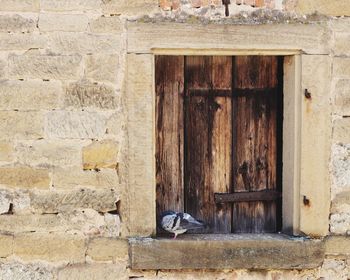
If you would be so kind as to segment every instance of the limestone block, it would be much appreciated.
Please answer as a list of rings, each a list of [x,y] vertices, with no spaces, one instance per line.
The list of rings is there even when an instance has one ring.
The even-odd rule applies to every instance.
[[[27,190],[20,190],[0,189],[0,214],[7,214],[10,209],[11,203],[12,205],[12,212],[15,213],[28,213],[30,209],[30,200],[29,195]]]
[[[154,11],[158,11],[158,0],[109,0],[107,1],[103,1],[102,10],[104,14],[123,15],[128,15],[147,14],[151,13]]]
[[[27,50],[33,48],[45,48],[47,44],[47,38],[45,35],[31,34],[16,34],[18,33],[10,34],[4,34],[0,33],[0,50],[4,51],[9,50],[9,51],[22,50]]]
[[[35,280],[50,280],[55,279],[55,274],[52,269],[48,265],[42,264],[25,264],[17,262],[5,262],[0,264],[0,279],[23,280],[28,279]],[[24,2],[26,1],[21,0]]]
[[[55,214],[35,215],[31,213],[27,215],[0,215],[0,231],[17,234],[23,232],[31,232],[46,233],[50,232],[72,234],[82,234],[86,236],[118,237],[120,233],[120,221],[119,216],[106,213],[102,215],[95,210],[91,209],[82,209],[76,210]],[[112,222],[109,216],[118,217]]]
[[[62,234],[42,233],[30,233],[26,234],[17,234],[14,239],[14,254],[21,259],[26,261],[41,260],[54,262],[61,261],[68,263],[77,263],[85,261],[85,239],[82,237]]]
[[[66,140],[62,141],[44,140],[38,140],[36,141],[31,141],[21,142],[16,145],[16,151],[17,161],[22,164],[29,166],[34,166],[38,167],[47,168],[58,166],[62,167],[69,166],[80,166],[82,161],[81,160],[81,148],[87,141],[74,141]]]
[[[307,14],[311,14],[316,12],[322,14],[334,16],[349,16],[350,14],[350,8],[347,2],[342,0],[335,0],[331,1],[325,0],[311,0],[307,1],[298,1],[296,8],[296,11],[300,13]]]
[[[344,33],[346,32],[335,32],[335,36],[334,38],[335,42],[334,49],[334,53],[335,55],[344,56],[350,56],[350,48],[349,44],[350,38],[350,32]],[[349,9],[349,13],[350,15],[350,11]]]
[[[44,109],[48,110],[57,109],[61,107],[60,103],[62,98],[63,91],[61,82],[55,81],[46,82],[38,81],[20,81],[0,81],[0,110],[40,110]]]
[[[85,15],[73,14],[75,15],[57,14],[41,13],[39,19],[39,27],[40,31],[66,31],[75,32],[86,31],[88,24],[88,17]]]
[[[329,56],[319,55],[302,55],[302,89],[308,89],[312,96],[311,99],[302,98],[301,135],[301,156],[300,189],[300,197],[306,196],[311,203],[307,206],[301,203],[300,212],[300,230],[306,234],[314,236],[323,236],[328,234],[329,211],[330,201],[330,183],[329,164],[331,141],[332,124],[331,119],[331,60]],[[323,208],[318,206],[323,204]]]
[[[31,193],[31,205],[34,211],[38,213],[56,213],[64,211],[71,211],[74,209],[80,208],[84,209],[87,208],[91,208],[97,211],[102,212],[106,212],[116,210],[116,204],[119,200],[119,195],[114,189],[96,190],[89,189],[85,188],[69,191],[43,191],[39,192]]]
[[[350,78],[350,58],[339,57],[335,57],[333,63],[333,76],[339,78]]]
[[[107,133],[110,135],[118,136],[120,138],[124,135],[125,125],[125,116],[123,116],[122,112],[118,112],[111,115],[107,121],[106,128],[107,126]]]
[[[92,55],[86,56],[86,77],[90,78],[96,81],[103,81],[116,82],[119,64],[118,54],[117,56],[116,54],[112,55],[94,54],[96,55]]]
[[[96,11],[100,10],[101,0],[54,0],[56,1],[48,0],[41,0],[41,9],[45,11],[55,11],[59,12],[64,11],[70,12],[73,11],[87,11],[92,10]]]
[[[0,234],[0,258],[2,258],[10,256],[13,252],[13,236],[11,235]]]
[[[117,96],[115,92],[114,88],[105,84],[97,83],[93,83],[86,81],[82,81],[70,84],[67,88],[65,96],[65,107],[72,107],[80,109],[88,108],[111,109],[115,109],[118,103]]]
[[[82,111],[56,111],[47,113],[46,118],[46,122],[45,133],[48,138],[78,138],[82,139],[87,138],[100,138],[105,132],[105,117],[99,113]]]
[[[100,141],[94,142],[88,146],[83,148],[83,169],[97,169],[106,168],[117,169],[118,165],[118,154],[119,148],[118,144],[114,141],[110,140]]]
[[[250,26],[246,25],[206,24],[174,23],[159,22],[153,23],[127,22],[128,38],[128,52],[137,53],[152,53],[151,48],[190,49],[273,49],[279,50],[294,49],[299,49],[308,54],[328,54],[330,51],[330,32],[326,26],[321,24],[317,25],[307,24],[303,25],[297,24],[271,24]]]
[[[12,11],[31,12],[38,12],[40,8],[40,0],[0,0],[0,11]]]
[[[8,141],[1,141],[0,139],[0,161],[3,161],[8,162],[13,160],[14,156],[14,152],[13,143]]]
[[[0,111],[0,129],[1,133],[0,135],[0,139],[35,139],[41,138],[43,135],[43,115],[39,112],[31,112],[9,111]]]
[[[100,189],[107,188],[114,188],[119,187],[118,176],[116,170],[107,169],[103,169],[98,172],[94,171],[83,171],[81,167],[77,168],[57,168],[53,170],[53,184],[55,188],[64,189],[70,189],[80,187],[92,187]]]
[[[120,34],[97,34],[75,33],[55,33],[50,36],[50,50],[56,53],[71,54],[77,53],[81,54],[100,53],[117,54],[121,51],[120,42],[121,44]]]
[[[345,191],[346,188],[350,188],[350,144],[344,144],[338,143],[340,144],[332,144],[332,167],[333,183],[333,187],[332,191],[334,195],[341,191]]]
[[[350,115],[350,79],[340,79],[336,82],[334,91],[335,95],[335,103],[336,111],[340,114],[346,115]]]
[[[34,19],[30,18],[26,18],[19,15],[0,15],[0,32],[17,32],[24,33],[33,32],[36,27],[36,23]]]
[[[350,234],[350,212],[346,213],[335,213],[330,215],[330,232],[334,234],[343,235]]]
[[[90,241],[88,245],[87,254],[92,260],[97,261],[112,261],[114,262],[118,260],[128,260],[128,244],[127,240],[123,239],[109,238],[95,238]]]
[[[108,280],[125,280],[129,279],[126,268],[126,263],[118,263],[116,264],[84,264],[80,265],[68,266],[62,269],[58,273],[58,280],[84,280],[88,279],[93,280],[97,280],[101,279]]]
[[[333,128],[333,141],[337,143],[339,143],[350,144],[350,118],[340,118],[342,119],[337,119],[334,121]]]
[[[40,169],[34,169],[26,167],[2,167],[0,170],[0,185],[5,187],[12,188],[17,188],[30,189],[34,188],[43,189],[48,189],[50,185],[50,181],[49,174],[48,170]]]
[[[7,77],[6,76],[7,70],[7,62],[4,60],[0,60],[0,79],[3,78]]]
[[[344,236],[331,236],[326,239],[326,254],[339,255],[349,255],[350,253],[350,240],[348,237]]]
[[[62,80],[79,78],[80,72],[80,64],[82,59],[80,55],[41,55],[26,54],[22,55],[13,55],[9,57],[9,71],[11,76],[15,78],[27,78],[50,79],[60,79]]]
[[[348,191],[341,192],[337,194],[336,194],[332,201],[331,213],[335,213],[348,212],[350,213],[350,190]]]
[[[96,19],[89,23],[91,32],[98,33],[116,33],[114,32],[120,33],[123,31],[123,27],[124,23],[120,20],[120,18],[115,16],[111,17],[110,17],[103,16]]]

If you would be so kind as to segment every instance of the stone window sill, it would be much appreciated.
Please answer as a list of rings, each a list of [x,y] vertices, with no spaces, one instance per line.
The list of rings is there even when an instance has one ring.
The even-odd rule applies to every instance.
[[[132,269],[300,269],[315,268],[322,264],[325,254],[324,242],[316,239],[300,238],[296,238],[281,234],[211,234],[205,235],[185,234],[174,240],[170,238],[129,238],[129,250],[130,262]]]

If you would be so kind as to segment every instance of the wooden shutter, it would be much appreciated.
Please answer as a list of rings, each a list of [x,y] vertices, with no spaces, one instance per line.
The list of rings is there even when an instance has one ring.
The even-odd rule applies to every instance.
[[[281,210],[279,195],[281,188],[281,163],[282,108],[281,71],[278,57],[264,56],[242,56],[238,57],[218,56],[156,56],[156,139],[157,215],[166,210],[185,211],[208,223],[208,228],[202,232],[212,233],[247,232],[275,232],[280,222]]]

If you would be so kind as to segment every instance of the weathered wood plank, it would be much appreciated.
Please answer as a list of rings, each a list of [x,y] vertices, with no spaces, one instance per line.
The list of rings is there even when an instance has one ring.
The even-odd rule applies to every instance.
[[[210,226],[205,232],[217,232],[226,233],[231,232],[231,205],[225,205],[215,204],[214,196],[214,192],[230,192],[231,172],[231,101],[229,97],[216,97],[216,90],[226,90],[231,89],[231,74],[232,61],[231,57],[186,57],[186,73],[185,75],[187,92],[186,107],[186,133],[185,146],[186,162],[185,181],[187,182],[186,189],[186,199],[185,206],[186,210],[197,218],[204,220]],[[196,90],[202,91],[200,96],[196,95]],[[207,90],[205,95],[203,89]]]
[[[156,190],[157,218],[165,210],[183,211],[184,207],[183,203],[184,199],[183,168],[184,161],[183,156],[183,125],[184,121],[183,117],[184,71],[184,56],[156,56],[155,60],[156,98],[156,123],[157,127],[156,132]]]
[[[256,191],[276,188],[276,143],[277,139],[276,134],[276,102],[270,100],[275,100],[278,83],[277,65],[277,57],[261,56],[256,56],[244,57],[235,57],[234,87],[240,89],[240,95],[235,97],[235,89],[233,89],[234,116],[235,120],[233,124],[234,136],[234,173],[233,184],[235,188],[235,192],[240,191]],[[275,202],[240,202],[233,205],[233,232],[274,232],[276,229],[276,206]],[[269,88],[269,93],[262,93],[251,94],[252,90],[258,89],[262,92],[264,88]],[[249,93],[245,96],[241,94],[243,89],[249,89]],[[276,88],[274,92],[271,88]]]
[[[281,197],[281,193],[276,191],[264,190],[265,191],[249,192],[225,193],[215,193],[214,198],[215,196],[215,202],[217,203],[238,202],[259,201],[264,201],[266,200],[271,201],[279,199]]]

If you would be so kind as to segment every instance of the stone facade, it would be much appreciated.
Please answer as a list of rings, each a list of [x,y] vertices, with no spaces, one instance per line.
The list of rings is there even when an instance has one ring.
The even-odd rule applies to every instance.
[[[346,280],[350,278],[350,31],[350,5],[344,0],[329,1],[309,0],[231,0],[228,18],[221,0],[0,0],[0,279],[272,279],[333,279]],[[153,123],[152,97],[144,94],[153,90],[153,55],[148,52],[155,46],[160,49],[215,50],[221,45],[222,51],[232,48],[240,51],[254,46],[258,49],[267,49],[266,38],[271,35],[269,49],[289,50],[298,48],[303,50],[302,66],[309,75],[300,84],[312,92],[312,101],[303,100],[301,112],[304,121],[300,130],[305,134],[314,127],[320,128],[316,136],[325,141],[312,138],[305,142],[302,152],[312,156],[301,160],[302,184],[312,181],[312,186],[302,186],[302,194],[314,198],[323,197],[324,204],[301,209],[301,227],[307,232],[320,220],[324,227],[316,234],[325,245],[325,257],[318,267],[303,269],[274,269],[256,270],[242,269],[208,270],[135,270],[130,267],[128,236],[149,236],[155,230],[154,197],[154,186],[144,183],[154,181],[154,174],[145,167],[152,165]],[[308,178],[318,170],[328,170],[323,174]],[[314,187],[321,185],[323,190],[316,193]],[[168,39],[162,35],[167,33],[172,34]]]

